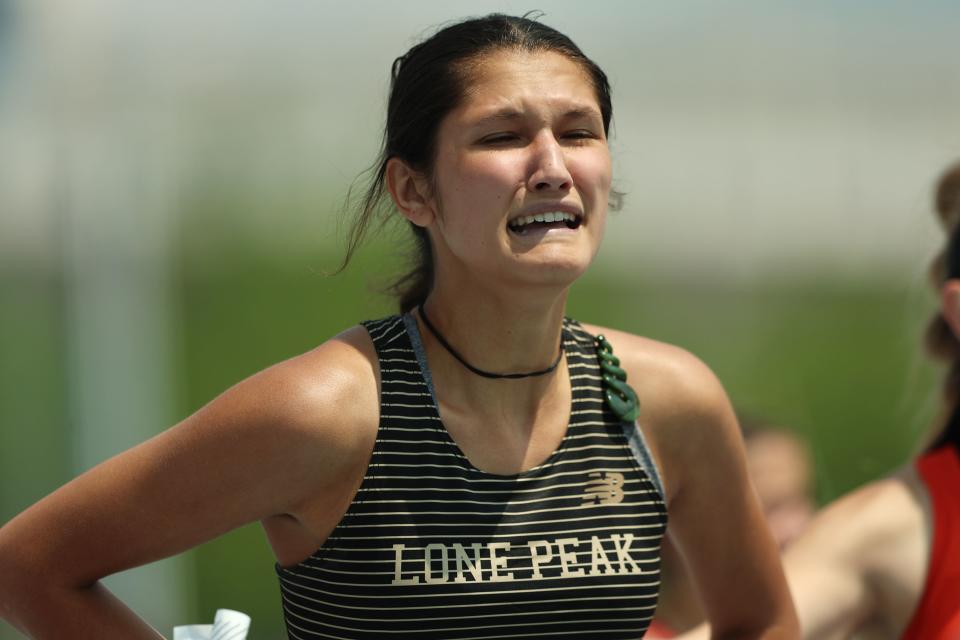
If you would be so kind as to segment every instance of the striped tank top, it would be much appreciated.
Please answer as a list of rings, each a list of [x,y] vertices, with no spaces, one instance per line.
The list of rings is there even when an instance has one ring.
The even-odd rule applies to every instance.
[[[381,373],[380,425],[369,466],[354,501],[326,541],[312,556],[292,567],[277,567],[288,635],[295,640],[327,638],[345,640],[469,639],[636,640],[643,635],[655,611],[659,585],[660,543],[667,523],[662,487],[639,428],[619,421],[604,403],[595,341],[577,322],[565,319],[562,334],[572,389],[570,419],[564,439],[544,463],[516,475],[496,475],[474,468],[442,425],[415,319],[410,314],[364,323],[375,345]]]

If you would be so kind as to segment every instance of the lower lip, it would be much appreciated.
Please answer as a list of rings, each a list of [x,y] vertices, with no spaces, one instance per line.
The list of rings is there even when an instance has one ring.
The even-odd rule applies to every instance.
[[[573,228],[568,227],[565,223],[556,223],[551,226],[538,225],[526,227],[523,232],[518,232],[508,228],[508,231],[512,237],[527,240],[537,240],[558,235],[564,236],[565,235],[574,234],[582,227],[582,223]]]

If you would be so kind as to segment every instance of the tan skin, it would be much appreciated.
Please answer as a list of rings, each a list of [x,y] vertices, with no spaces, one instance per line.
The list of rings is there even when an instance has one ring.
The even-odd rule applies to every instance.
[[[367,333],[357,326],[314,349],[241,382],[182,423],[142,445],[100,465],[49,496],[0,529],[0,613],[36,638],[61,638],[64,627],[77,630],[77,637],[155,638],[159,636],[98,584],[100,577],[183,551],[248,522],[261,520],[280,565],[291,565],[307,557],[322,543],[345,512],[366,470],[378,427],[378,365]],[[463,103],[440,123],[435,173],[429,178],[395,158],[388,166],[387,184],[401,214],[429,231],[435,248],[437,281],[425,305],[433,321],[475,366],[497,371],[540,369],[554,359],[568,288],[592,261],[600,242],[610,185],[610,157],[592,85],[577,65],[555,53],[494,52],[473,69]],[[796,638],[796,624],[776,553],[749,485],[735,418],[720,384],[706,366],[684,350],[601,327],[587,327],[610,337],[643,403],[643,427],[666,483],[671,535],[687,557],[718,638]],[[492,473],[516,473],[541,463],[560,444],[569,418],[571,384],[564,366],[547,376],[511,381],[486,380],[469,373],[422,330],[444,424],[473,464]],[[577,211],[583,220],[578,230],[553,229],[538,236],[519,236],[507,228],[510,217],[541,207]]]
[[[908,626],[923,594],[931,549],[933,524],[930,497],[912,463],[890,476],[868,484],[839,499],[821,511],[785,554],[784,565],[802,627],[803,638],[811,640],[863,640],[900,638]],[[956,336],[960,336],[960,279],[946,281],[941,290],[941,311]],[[697,640],[709,637],[709,629],[703,627],[681,637],[685,640]]]
[[[802,531],[814,514],[814,504],[811,483],[812,466],[808,452],[802,441],[790,432],[771,426],[767,426],[745,438],[749,475],[758,495],[764,514],[765,520],[781,550],[785,549]],[[705,618],[692,584],[688,580],[680,553],[667,541],[661,549],[661,587],[656,615],[656,619],[673,631],[667,637],[696,628]]]
[[[747,469],[763,510],[767,525],[782,552],[800,534],[813,517],[815,509],[811,484],[812,466],[809,453],[802,440],[788,431],[772,426],[766,426],[746,437]],[[661,549],[661,583],[656,619],[672,631],[666,637],[696,628],[705,619],[698,598],[686,575],[686,570],[679,553],[668,540]],[[661,637],[648,633],[647,637]]]

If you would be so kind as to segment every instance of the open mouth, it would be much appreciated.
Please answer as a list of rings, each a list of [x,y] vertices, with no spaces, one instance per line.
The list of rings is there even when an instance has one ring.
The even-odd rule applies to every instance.
[[[520,236],[532,231],[564,228],[573,230],[578,228],[581,224],[581,217],[572,213],[557,211],[540,213],[516,218],[508,223],[508,229]]]

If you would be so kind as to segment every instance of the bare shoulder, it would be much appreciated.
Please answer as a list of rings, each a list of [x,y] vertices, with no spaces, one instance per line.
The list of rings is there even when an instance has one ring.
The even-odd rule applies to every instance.
[[[287,427],[312,429],[320,420],[339,435],[349,439],[363,425],[375,425],[377,420],[379,372],[376,353],[368,334],[363,327],[355,326],[330,339],[308,352],[277,364],[244,381],[236,388],[242,401],[248,387],[259,400],[268,400],[266,407],[282,416]]]
[[[638,393],[642,393],[645,409],[657,409],[658,413],[669,410],[682,412],[709,409],[710,404],[724,398],[722,387],[714,374],[702,360],[683,348],[653,339],[599,326],[583,325],[589,332],[606,336],[612,345],[615,353],[628,373],[630,383]]]
[[[274,365],[237,384],[187,420],[197,419],[208,427],[218,424],[220,415],[240,439],[248,429],[251,443],[267,449],[278,448],[278,454],[289,457],[287,463],[296,468],[296,461],[302,460],[304,468],[324,469],[333,474],[347,467],[365,463],[373,444],[379,417],[377,355],[364,327],[356,326],[328,340],[310,351]]]
[[[869,483],[839,498],[827,506],[816,516],[807,533],[802,536],[803,544],[798,543],[796,553],[806,547],[808,551],[833,555],[835,560],[845,560],[856,564],[866,571],[890,563],[889,554],[898,550],[905,540],[922,532],[927,509],[925,493],[912,468],[905,468],[898,473]]]
[[[739,447],[739,432],[731,406],[722,385],[710,368],[696,356],[683,348],[648,338],[604,327],[584,325],[593,334],[602,334],[607,337],[628,375],[628,382],[638,394],[641,408],[639,421],[659,465],[664,472],[668,493],[677,488],[677,479],[683,475],[682,470],[699,456],[715,447],[722,449]]]
[[[342,493],[344,480],[365,466],[375,439],[379,413],[377,360],[373,345],[364,328],[356,325],[309,351],[276,364],[235,384],[180,423],[116,459],[122,471],[159,478],[173,471],[194,480],[193,491],[200,485],[210,490],[209,499],[215,499],[214,492],[228,493],[237,488],[246,488],[244,519],[258,519],[280,513],[295,513],[317,495]]]
[[[845,539],[850,546],[843,547],[862,568],[874,587],[882,594],[892,590],[919,595],[929,554],[929,522],[931,518],[929,499],[922,482],[913,467],[908,466],[894,474],[866,485],[838,501],[827,510],[826,523],[835,536]],[[896,607],[897,603],[886,603],[891,607]]]

